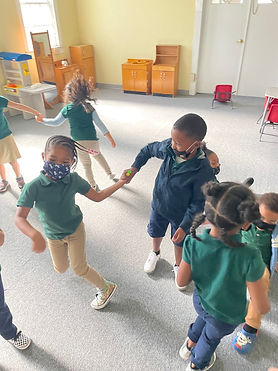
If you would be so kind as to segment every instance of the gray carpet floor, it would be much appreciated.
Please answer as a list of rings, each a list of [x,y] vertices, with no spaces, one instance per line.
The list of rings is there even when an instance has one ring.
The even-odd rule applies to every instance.
[[[87,235],[87,261],[106,278],[115,281],[119,287],[109,306],[101,311],[95,311],[89,306],[96,290],[87,283],[75,276],[70,268],[63,276],[54,272],[48,250],[39,255],[32,252],[30,241],[15,228],[13,221],[19,192],[11,169],[7,165],[7,173],[12,188],[0,196],[0,226],[6,233],[6,242],[0,249],[0,257],[6,300],[13,314],[15,324],[32,338],[33,342],[30,348],[22,353],[0,338],[0,370],[61,370],[184,370],[186,365],[177,353],[185,338],[188,326],[196,317],[192,302],[192,283],[184,294],[176,289],[172,270],[173,250],[168,233],[162,244],[162,257],[154,274],[148,276],[143,271],[143,266],[151,246],[146,227],[149,218],[153,184],[161,161],[152,158],[130,184],[121,189],[110,198],[100,203],[94,203],[79,195],[75,197],[83,212]],[[235,97],[233,110],[227,105],[216,104],[215,110],[210,109],[211,95],[183,96],[173,98],[123,94],[120,90],[102,89],[97,92],[98,102],[97,109],[118,144],[114,150],[107,140],[100,135],[101,150],[117,175],[125,168],[129,167],[140,148],[149,142],[169,138],[171,128],[176,119],[188,112],[199,113],[206,121],[208,126],[207,143],[219,155],[221,164],[220,180],[241,181],[250,176],[256,178],[252,189],[257,193],[271,191],[278,192],[277,177],[278,137],[265,135],[260,143],[258,139],[259,126],[255,123],[262,110],[264,99],[257,98]],[[217,359],[213,371],[230,371],[239,370],[262,371],[273,365],[278,366],[278,310],[277,273],[272,281],[270,293],[271,303],[271,312],[263,317],[262,326],[253,352],[247,356],[239,356],[231,347],[234,334],[224,338],[217,350]],[[37,176],[42,166],[41,154],[47,137],[57,133],[69,135],[69,128],[66,123],[57,129],[40,125],[33,120],[24,120],[21,115],[8,118],[22,156],[20,163],[26,182]],[[94,162],[94,172],[99,185],[102,189],[112,183]],[[29,219],[38,229],[42,231],[35,209]],[[53,116],[60,110],[58,104],[54,110],[48,110],[48,117]],[[269,134],[278,134],[277,130],[268,128]],[[77,167],[78,174],[83,175],[82,169]]]

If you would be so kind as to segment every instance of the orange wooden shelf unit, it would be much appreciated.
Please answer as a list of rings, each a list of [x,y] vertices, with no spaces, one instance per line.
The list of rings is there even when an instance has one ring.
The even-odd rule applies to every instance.
[[[174,96],[177,94],[178,82],[179,56],[180,52],[180,45],[156,45],[156,58],[154,63],[152,67],[152,94],[159,94],[170,95]]]
[[[142,92],[147,94],[151,94],[151,85],[152,69],[152,65],[153,61],[148,59],[128,59],[127,63],[122,64],[122,88],[124,92]]]

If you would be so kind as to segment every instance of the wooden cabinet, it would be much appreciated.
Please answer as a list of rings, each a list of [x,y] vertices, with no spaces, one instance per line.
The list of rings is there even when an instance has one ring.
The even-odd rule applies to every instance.
[[[152,60],[140,59],[128,59],[127,63],[122,64],[122,88],[124,92],[142,92],[147,94],[151,94],[151,78]]]
[[[175,96],[177,94],[178,82],[179,56],[180,50],[180,45],[156,45],[156,59],[152,67],[152,94],[162,94]]]
[[[68,47],[70,48],[70,54],[72,63],[77,64],[81,72],[87,81],[88,81],[91,77],[95,86],[96,83],[95,64],[94,59],[94,55],[93,46],[91,45],[76,45]]]
[[[58,62],[54,62],[56,79],[56,85],[59,98],[59,99],[62,103],[63,99],[63,91],[65,87],[65,86],[72,78],[75,71],[79,68],[77,64],[73,64],[66,66],[62,66],[61,61],[56,61]]]

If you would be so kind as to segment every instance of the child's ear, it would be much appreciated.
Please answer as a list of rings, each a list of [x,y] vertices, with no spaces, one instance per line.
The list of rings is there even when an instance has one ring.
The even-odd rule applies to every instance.
[[[44,162],[45,160],[45,155],[43,151],[42,153],[42,158]]]
[[[194,148],[199,148],[202,144],[202,142],[200,141],[196,141],[194,145]]]

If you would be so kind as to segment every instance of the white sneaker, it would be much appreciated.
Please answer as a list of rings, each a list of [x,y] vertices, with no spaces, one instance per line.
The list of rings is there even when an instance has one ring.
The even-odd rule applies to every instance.
[[[200,370],[205,371],[206,371],[210,369],[214,364],[216,360],[216,353],[214,352],[209,363],[209,365],[202,369]],[[191,371],[195,369],[191,367],[191,362],[190,362],[187,367],[185,371]]]
[[[179,351],[179,354],[182,359],[187,360],[189,359],[191,354],[191,350],[188,348],[187,343],[189,339],[189,338],[188,336],[185,340],[184,344],[181,347]]]
[[[20,350],[22,350],[26,349],[30,346],[31,342],[31,339],[25,335],[20,331],[19,331],[14,338],[8,340],[9,344],[10,343],[16,348]]]
[[[97,310],[104,308],[109,302],[115,291],[117,287],[118,286],[114,283],[109,281],[106,281],[107,285],[107,287],[103,289],[97,289],[96,297],[95,298],[91,303],[91,307]]]
[[[156,266],[157,263],[160,258],[160,252],[158,255],[153,251],[151,251],[145,263],[144,268],[144,272],[148,273],[149,274],[153,272],[155,270]]]
[[[179,268],[180,267],[175,264],[173,267],[173,271],[175,276],[175,283],[177,288],[181,291],[182,291],[186,290],[187,286],[183,286],[183,287],[178,285],[177,282],[177,277]]]

